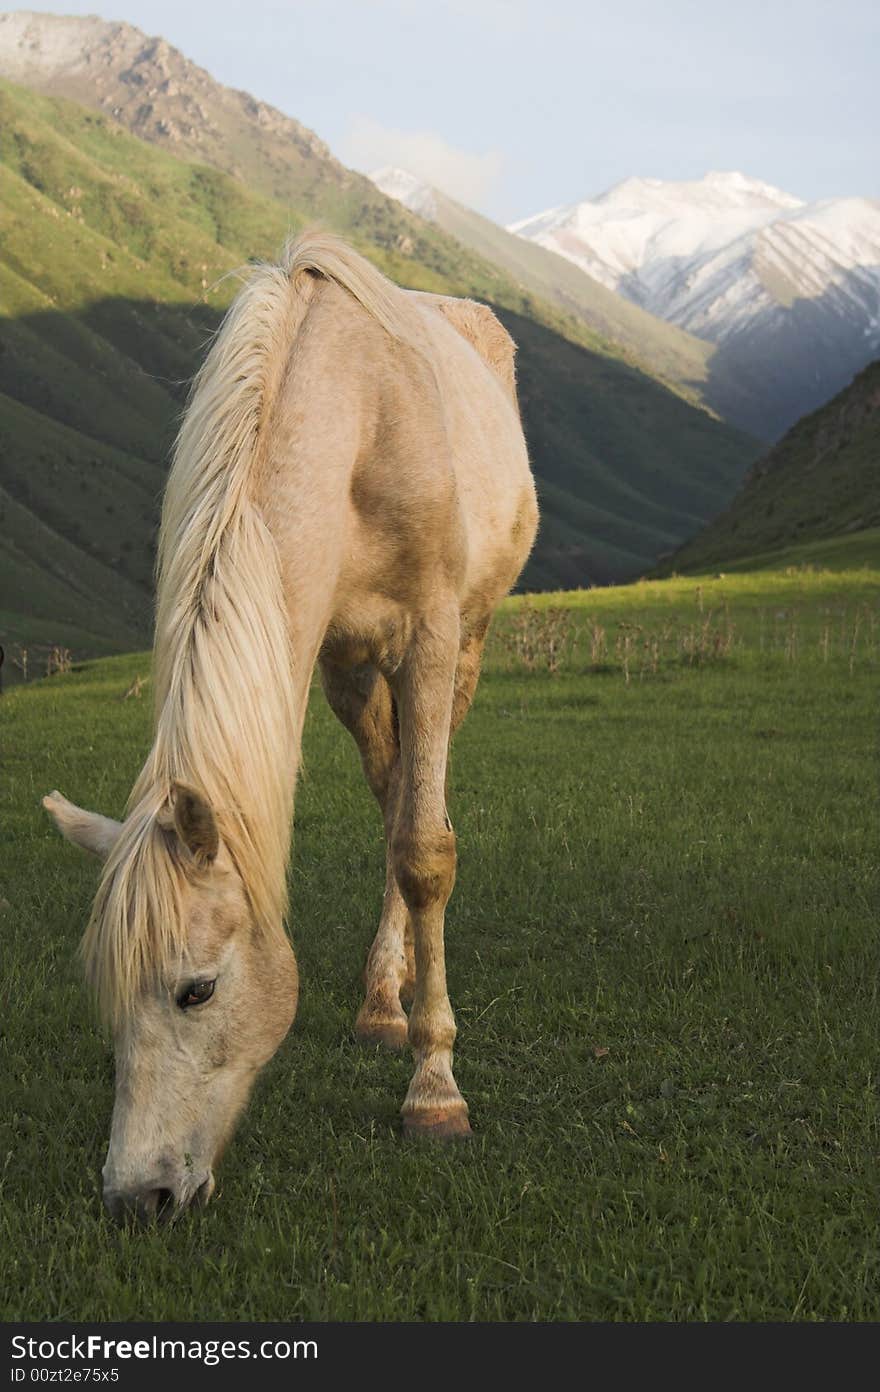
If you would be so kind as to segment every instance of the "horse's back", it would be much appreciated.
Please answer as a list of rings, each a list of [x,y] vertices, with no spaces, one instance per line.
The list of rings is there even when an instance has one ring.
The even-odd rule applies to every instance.
[[[345,290],[327,281],[317,283],[292,352],[285,391],[274,420],[273,529],[283,555],[288,551],[294,584],[302,578],[304,563],[297,555],[295,515],[304,500],[325,518],[325,548],[310,560],[334,592],[331,626],[349,629],[352,616],[424,611],[440,593],[455,597],[461,608],[490,611],[515,580],[531,548],[538,512],[512,381],[513,345],[490,311],[466,301],[447,301],[439,312],[431,297],[418,297],[419,345],[397,341]],[[499,354],[500,371],[486,359]],[[331,572],[328,557],[339,558]]]

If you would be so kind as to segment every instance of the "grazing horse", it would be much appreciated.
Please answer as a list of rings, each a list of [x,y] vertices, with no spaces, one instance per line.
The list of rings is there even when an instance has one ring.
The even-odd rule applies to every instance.
[[[104,1179],[104,1199],[112,1214],[147,1219],[211,1197],[217,1160],[261,1068],[277,1050],[295,1015],[299,979],[284,921],[293,798],[307,696],[316,661],[330,705],[357,743],[368,783],[382,810],[386,840],[386,888],[379,930],[369,954],[356,1033],[362,1040],[412,1048],[416,1067],[401,1111],[405,1131],[446,1138],[469,1133],[468,1110],[451,1071],[455,1023],[446,990],[443,918],[455,875],[455,839],[444,801],[449,741],[472,701],[491,612],[515,581],[533,545],[538,511],[515,395],[513,342],[489,309],[473,302],[402,290],[332,235],[308,234],[288,245],[279,263],[252,268],[195,379],[165,491],[159,547],[154,668],[155,738],[121,823],[74,806],[55,791],[43,800],[64,835],[105,861],[83,947],[86,971],[115,1039],[116,1093]]]

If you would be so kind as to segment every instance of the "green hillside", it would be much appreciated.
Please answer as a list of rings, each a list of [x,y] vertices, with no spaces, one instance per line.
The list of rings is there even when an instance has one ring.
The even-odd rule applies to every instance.
[[[226,274],[252,256],[272,256],[287,233],[307,224],[312,209],[293,211],[214,168],[185,163],[127,134],[117,123],[81,107],[0,82],[0,404],[4,425],[0,447],[2,614],[5,634],[20,641],[62,641],[95,653],[148,637],[153,537],[167,453],[190,375],[237,282]],[[531,587],[587,583],[634,574],[693,531],[729,498],[754,452],[753,443],[606,351],[587,348],[557,310],[544,309],[474,255],[456,252],[449,239],[389,250],[359,234],[351,237],[391,277],[413,287],[469,295],[492,302],[519,341],[524,416],[546,521],[526,582]]]
[[[447,277],[482,283],[482,294],[556,327],[573,340],[627,361],[737,424],[754,404],[717,364],[712,346],[653,316],[602,286],[563,258],[527,242],[435,190],[436,225],[430,225],[378,190],[367,177],[344,166],[318,136],[293,118],[248,94],[223,85],[161,37],[149,36],[130,24],[112,23],[96,17],[31,14],[23,43],[3,42],[4,29],[18,28],[15,16],[0,17],[0,75],[48,95],[64,97],[110,114],[137,137],[176,156],[220,169],[295,212],[307,208],[309,216],[390,252],[401,253]]]
[[[531,295],[545,302],[534,310],[588,346],[614,343],[611,354],[629,353],[644,368],[675,383],[698,386],[704,377],[708,346],[639,310],[552,254],[532,246],[439,194],[443,209],[435,228],[378,190],[369,178],[344,166],[318,136],[295,119],[244,92],[223,85],[162,38],[145,34],[134,26],[90,16],[32,14],[23,47],[0,42],[0,73],[27,87],[109,113],[134,136],[177,157],[219,169],[296,214],[302,210],[341,231],[357,235],[389,252],[400,252],[444,275],[483,278],[483,294],[496,301],[501,290],[518,292],[520,303],[509,306],[532,312]],[[6,16],[6,28],[18,17]]]
[[[851,565],[858,559],[880,559],[880,359],[861,372],[845,390],[820,409],[799,421],[767,455],[752,466],[735,501],[700,533],[664,563],[663,569],[687,573],[724,564],[732,567],[806,564]]]

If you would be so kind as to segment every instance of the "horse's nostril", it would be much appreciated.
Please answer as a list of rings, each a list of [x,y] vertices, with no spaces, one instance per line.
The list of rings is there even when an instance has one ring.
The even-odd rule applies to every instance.
[[[175,1197],[172,1190],[165,1188],[156,1188],[151,1190],[135,1191],[105,1191],[105,1204],[112,1218],[118,1223],[135,1222],[146,1224],[156,1221],[163,1222],[169,1218],[175,1207]]]
[[[175,1205],[175,1197],[173,1193],[170,1189],[159,1189],[155,1191],[155,1199],[154,1212],[156,1217],[159,1221],[163,1221],[170,1217]]]
[[[142,1192],[131,1197],[131,1205],[137,1217],[144,1221],[148,1221],[155,1217],[157,1212],[161,1190],[156,1189]]]

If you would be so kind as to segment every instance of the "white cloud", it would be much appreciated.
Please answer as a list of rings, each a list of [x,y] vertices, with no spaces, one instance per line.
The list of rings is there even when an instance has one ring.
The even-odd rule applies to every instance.
[[[405,131],[386,127],[369,117],[360,115],[354,118],[340,154],[346,163],[366,173],[387,164],[401,167],[468,206],[479,208],[484,206],[502,171],[502,156],[497,150],[479,154],[454,147],[436,133]]]

